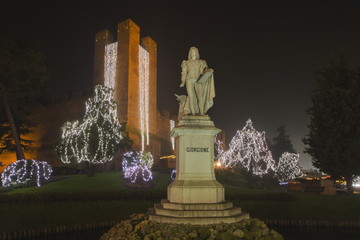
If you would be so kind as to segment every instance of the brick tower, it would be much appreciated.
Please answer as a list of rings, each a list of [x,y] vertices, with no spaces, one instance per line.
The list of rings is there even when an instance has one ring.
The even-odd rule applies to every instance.
[[[121,123],[126,123],[126,129],[134,143],[135,150],[142,150],[151,151],[154,156],[160,155],[161,146],[161,142],[157,136],[157,120],[158,116],[157,105],[157,43],[150,37],[146,37],[140,38],[140,27],[129,18],[117,24],[117,30],[116,39],[113,38],[111,33],[106,29],[96,34],[95,39],[94,74],[94,85],[99,84],[105,85],[114,88],[114,98],[118,106],[118,118]]]

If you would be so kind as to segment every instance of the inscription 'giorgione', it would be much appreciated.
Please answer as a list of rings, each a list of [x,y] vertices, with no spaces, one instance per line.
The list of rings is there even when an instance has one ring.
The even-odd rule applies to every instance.
[[[209,152],[209,148],[207,147],[208,148],[202,147],[187,147],[186,150],[188,152]]]

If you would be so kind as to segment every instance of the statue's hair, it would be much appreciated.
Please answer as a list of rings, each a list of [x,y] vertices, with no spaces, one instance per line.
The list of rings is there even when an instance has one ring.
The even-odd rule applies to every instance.
[[[196,59],[200,59],[199,50],[195,47],[191,47],[188,54],[188,59],[191,59],[191,55],[192,51],[195,51],[196,55]]]

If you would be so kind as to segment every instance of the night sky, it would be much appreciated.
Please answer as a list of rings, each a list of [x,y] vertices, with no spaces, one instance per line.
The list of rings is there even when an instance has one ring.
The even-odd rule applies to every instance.
[[[133,1],[15,1],[4,1],[1,5],[0,23],[1,35],[25,39],[33,42],[43,50],[47,57],[50,71],[49,92],[56,95],[62,95],[68,92],[86,89],[91,86],[93,78],[93,61],[95,33],[107,28],[115,34],[117,23],[130,18],[141,28],[141,37],[150,36],[158,43],[158,109],[168,109],[175,115],[178,109],[178,103],[173,94],[186,94],[185,88],[179,88],[182,59],[187,59],[188,50],[192,45],[199,49],[200,55],[214,71],[216,95],[213,106],[208,113],[218,128],[224,129],[228,143],[238,129],[242,129],[249,117],[253,122],[255,129],[266,132],[267,138],[272,139],[275,135],[278,127],[284,124],[296,149],[300,154],[301,167],[310,168],[310,157],[303,153],[304,147],[301,140],[308,132],[309,116],[304,112],[311,105],[309,93],[315,87],[313,73],[327,63],[331,54],[340,48],[346,48],[348,52],[348,59],[352,66],[360,63],[360,2],[343,0],[305,1],[249,1]]]

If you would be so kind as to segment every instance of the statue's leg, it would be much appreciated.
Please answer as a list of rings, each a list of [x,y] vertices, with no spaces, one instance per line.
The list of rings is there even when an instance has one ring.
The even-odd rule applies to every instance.
[[[195,115],[194,114],[196,113],[194,103],[195,94],[194,89],[194,83],[191,82],[191,80],[187,80],[186,83],[186,87],[188,95],[189,105],[190,110],[191,114]]]
[[[202,85],[200,84],[195,84],[195,88],[196,94],[198,101],[199,111],[201,115],[204,115],[204,109],[203,92]]]

